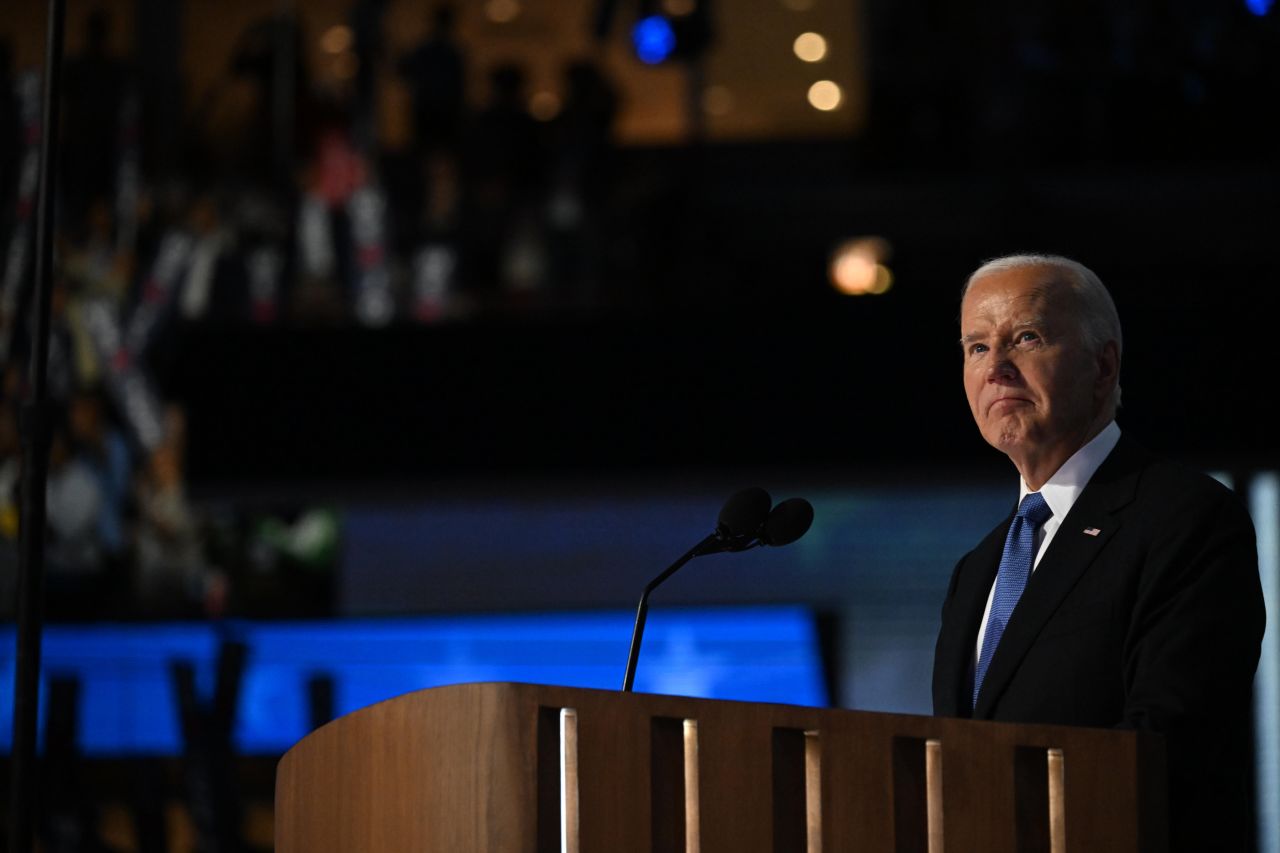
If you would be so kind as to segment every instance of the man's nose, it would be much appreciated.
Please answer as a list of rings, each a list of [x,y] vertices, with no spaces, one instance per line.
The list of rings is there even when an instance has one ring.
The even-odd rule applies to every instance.
[[[987,378],[988,382],[1003,382],[1013,380],[1019,374],[1016,366],[1007,354],[1000,354],[993,362],[989,368]]]

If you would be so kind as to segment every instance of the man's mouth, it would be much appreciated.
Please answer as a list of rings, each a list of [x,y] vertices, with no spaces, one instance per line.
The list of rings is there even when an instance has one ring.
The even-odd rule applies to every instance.
[[[1029,405],[1031,401],[1026,398],[1014,396],[1005,396],[993,400],[989,406],[989,411],[998,408],[996,407],[1007,408],[1022,405]]]

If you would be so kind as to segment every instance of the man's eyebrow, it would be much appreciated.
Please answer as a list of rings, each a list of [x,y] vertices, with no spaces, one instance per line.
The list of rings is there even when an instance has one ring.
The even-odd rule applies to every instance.
[[[1044,328],[1047,322],[1046,316],[1040,314],[1023,318],[1012,324],[1012,328],[1020,328],[1031,327],[1039,329]],[[959,343],[962,348],[971,343],[986,337],[992,333],[985,331],[976,331],[965,334],[959,339]]]

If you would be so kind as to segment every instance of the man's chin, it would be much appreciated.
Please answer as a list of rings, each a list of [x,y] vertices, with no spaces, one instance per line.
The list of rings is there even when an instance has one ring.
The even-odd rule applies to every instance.
[[[1029,442],[1028,431],[1020,424],[1003,424],[995,429],[984,433],[984,437],[992,447],[1006,454],[1010,454],[1026,446]]]

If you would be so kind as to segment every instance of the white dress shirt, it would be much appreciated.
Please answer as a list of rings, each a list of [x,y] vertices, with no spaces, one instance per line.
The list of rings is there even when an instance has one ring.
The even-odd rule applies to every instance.
[[[1054,514],[1036,531],[1036,554],[1032,569],[1033,573],[1060,525],[1098,468],[1114,448],[1120,438],[1120,430],[1114,419],[1096,436],[1068,459],[1041,488],[1040,493]],[[993,581],[976,640],[975,661],[980,654],[994,596],[995,585]],[[1019,504],[1030,491],[1025,481],[1020,478]]]

